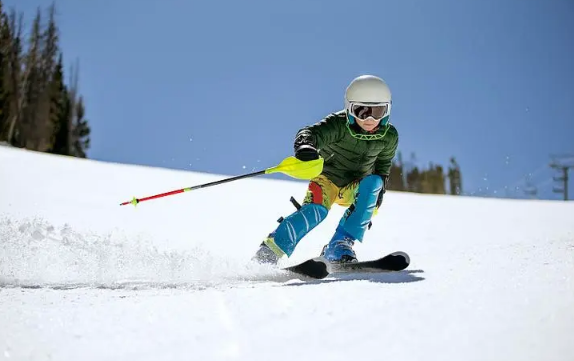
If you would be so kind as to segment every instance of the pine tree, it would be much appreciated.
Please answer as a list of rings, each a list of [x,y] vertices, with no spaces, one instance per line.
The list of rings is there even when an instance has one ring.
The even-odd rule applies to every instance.
[[[56,9],[54,3],[49,7],[47,24],[43,28],[41,10],[37,10],[29,36],[27,50],[23,49],[22,33],[23,15],[12,10],[8,18],[3,12],[0,0],[0,140],[6,139],[10,144],[29,149],[85,157],[90,144],[90,128],[85,117],[85,102],[78,92],[78,84],[77,67],[71,69],[70,86],[66,84],[64,76],[63,54],[59,50],[59,32],[55,17]]]
[[[6,37],[10,39],[10,43],[7,56],[8,76],[6,89],[9,94],[8,116],[7,132],[6,139],[10,144],[15,145],[19,143],[20,133],[20,125],[22,117],[22,111],[24,103],[23,91],[22,64],[22,34],[23,14],[17,14],[15,10],[12,10],[8,19],[8,23],[5,29],[7,33]]]
[[[438,194],[446,194],[445,181],[445,176],[443,167],[440,165],[436,165],[434,169],[433,188],[433,193]]]
[[[398,152],[397,161],[394,161],[391,166],[389,180],[388,179],[387,189],[391,190],[400,191],[404,191],[406,188],[404,183],[403,170],[404,169],[402,161],[402,157],[401,152]]]
[[[7,17],[3,10],[3,5],[0,0],[0,141],[6,140],[8,131],[8,126],[7,128],[9,113],[9,93],[7,88],[9,76],[8,75],[8,54],[11,40],[9,36],[9,32],[7,28],[8,24]]]
[[[33,23],[32,30],[30,34],[28,51],[25,58],[25,67],[23,83],[23,117],[20,123],[20,144],[27,149],[36,150],[39,148],[40,139],[43,128],[38,113],[41,94],[41,69],[40,65],[41,57],[40,52],[42,47],[41,24],[41,13],[39,8]]]
[[[55,4],[49,8],[49,19],[47,27],[42,33],[42,42],[41,57],[38,69],[38,90],[39,96],[36,117],[38,143],[37,150],[42,151],[47,151],[53,148],[54,119],[58,117],[59,109],[54,109],[53,104],[53,98],[59,91],[61,79],[54,79],[56,67],[56,57],[58,53],[58,30],[55,21]]]
[[[429,169],[424,170],[424,169],[421,170],[419,175],[420,183],[420,192],[423,193],[432,193],[432,163],[429,168]]]
[[[388,179],[387,190],[404,191],[405,187],[403,180],[403,169],[401,163],[393,163],[391,166],[389,180]]]
[[[80,96],[77,102],[74,115],[73,132],[73,144],[72,155],[77,157],[86,158],[86,152],[90,145],[90,140],[89,136],[91,131],[87,121],[84,117],[85,117],[85,108],[83,98]]]
[[[64,82],[63,63],[63,56],[61,53],[55,69],[51,86],[52,88],[51,100],[50,117],[52,124],[52,145],[49,152],[57,154],[66,155],[69,153],[69,129],[70,105],[68,91]]]
[[[462,192],[462,184],[460,167],[453,156],[450,160],[450,164],[448,172],[449,183],[450,189],[450,195],[460,195]]]
[[[410,192],[422,193],[421,177],[421,173],[418,168],[419,167],[414,166],[407,174],[406,178],[407,182],[407,190]]]
[[[439,165],[435,165],[430,163],[428,169],[422,171],[420,175],[421,191],[422,193],[435,194],[444,194],[444,177],[442,173],[442,167]]]

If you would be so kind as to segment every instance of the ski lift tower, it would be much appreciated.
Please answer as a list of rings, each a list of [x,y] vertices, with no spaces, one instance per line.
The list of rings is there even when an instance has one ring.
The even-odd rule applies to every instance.
[[[554,187],[553,191],[556,193],[562,193],[564,196],[564,200],[567,201],[568,199],[568,193],[569,169],[574,167],[574,155],[557,155],[555,156],[551,156],[552,160],[550,164],[550,167],[558,171],[559,171],[559,175],[553,177],[554,180],[558,182],[562,182],[562,187]]]

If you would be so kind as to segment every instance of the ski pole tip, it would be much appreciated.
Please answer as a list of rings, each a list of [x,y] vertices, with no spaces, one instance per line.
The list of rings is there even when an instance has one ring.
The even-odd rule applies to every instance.
[[[123,205],[131,204],[135,206],[139,203],[139,199],[136,198],[136,197],[132,197],[134,198],[130,201],[125,202],[121,203],[120,202],[120,206],[125,206]]]

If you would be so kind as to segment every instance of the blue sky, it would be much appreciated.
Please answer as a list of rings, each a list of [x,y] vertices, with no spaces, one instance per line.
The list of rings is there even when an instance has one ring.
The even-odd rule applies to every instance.
[[[407,161],[413,152],[420,167],[432,162],[447,166],[450,156],[455,156],[462,167],[464,192],[477,195],[523,197],[522,186],[529,175],[541,198],[560,199],[561,195],[552,193],[554,171],[548,166],[551,154],[574,153],[574,41],[574,3],[570,0],[419,0],[383,1],[300,0],[280,1],[101,0],[95,1],[60,0],[56,2],[65,62],[80,61],[80,89],[85,98],[92,131],[92,146],[87,155],[94,159],[235,175],[271,166],[292,153],[293,137],[298,129],[342,108],[345,87],[356,76],[369,72],[385,78],[394,94],[391,120],[400,133],[400,150]],[[47,8],[51,0],[3,0],[4,4],[24,12],[27,31],[36,7]]]

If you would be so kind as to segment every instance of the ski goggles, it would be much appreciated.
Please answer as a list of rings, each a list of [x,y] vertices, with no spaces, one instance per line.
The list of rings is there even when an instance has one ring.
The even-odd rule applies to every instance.
[[[349,107],[349,111],[351,115],[357,119],[361,120],[365,120],[370,117],[376,120],[380,120],[389,114],[390,110],[390,103],[377,104],[359,103],[351,103]]]

